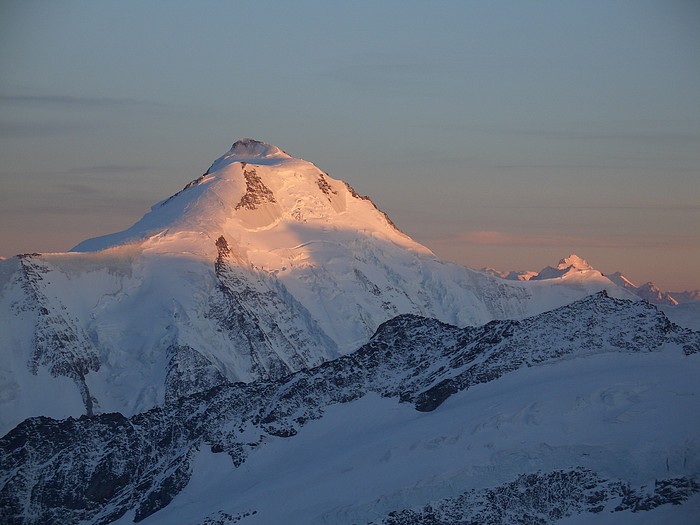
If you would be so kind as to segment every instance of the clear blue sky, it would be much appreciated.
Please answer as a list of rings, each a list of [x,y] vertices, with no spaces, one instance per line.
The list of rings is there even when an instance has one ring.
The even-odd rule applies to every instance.
[[[259,138],[310,161],[371,197],[404,231],[445,258],[474,267],[537,270],[574,251],[603,271],[621,270],[639,284],[652,279],[667,289],[700,287],[700,1],[376,1],[363,2],[297,1],[4,1],[0,2],[0,255],[68,250],[82,239],[126,228],[142,216],[151,204],[181,189],[241,137]]]

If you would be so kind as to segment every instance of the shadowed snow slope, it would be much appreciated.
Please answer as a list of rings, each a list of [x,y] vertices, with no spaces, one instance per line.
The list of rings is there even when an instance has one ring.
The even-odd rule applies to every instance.
[[[57,421],[42,417],[26,420],[0,440],[0,519],[13,523],[122,523],[211,525],[289,523],[430,523],[547,524],[582,514],[581,524],[599,515],[616,523],[683,523],[698,510],[700,488],[699,399],[700,333],[673,326],[653,305],[610,298],[604,292],[522,321],[495,321],[476,328],[460,328],[414,315],[399,316],[383,324],[368,344],[350,354],[279,379],[241,384],[225,383],[130,418],[112,413]]]
[[[0,431],[6,431],[28,416],[64,417],[115,411],[130,415],[158,405],[168,399],[205,389],[224,379],[234,381],[271,380],[342,355],[364,344],[381,323],[401,314],[422,315],[460,326],[481,324],[494,319],[519,318],[549,310],[603,289],[620,298],[632,296],[595,271],[574,271],[546,282],[511,282],[437,259],[433,253],[398,230],[384,213],[342,181],[335,180],[309,162],[292,157],[275,146],[243,138],[180,192],[153,206],[150,212],[128,230],[79,243],[71,254],[26,254],[0,262]]]

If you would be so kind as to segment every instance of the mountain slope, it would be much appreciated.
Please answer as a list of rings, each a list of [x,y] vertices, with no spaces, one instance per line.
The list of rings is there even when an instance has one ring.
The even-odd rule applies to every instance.
[[[118,411],[128,417],[181,395],[208,389],[221,380],[249,382],[260,378],[277,378],[350,352],[367,341],[380,324],[400,314],[422,315],[462,327],[505,318],[517,319],[551,309],[604,289],[619,297],[633,297],[595,272],[571,272],[559,279],[537,282],[511,282],[439,260],[428,250],[398,230],[372,202],[308,162],[290,156],[274,146],[244,138],[180,192],[154,206],[140,221],[125,231],[85,241],[66,254],[27,254],[0,262],[0,345],[4,358],[0,363],[0,432],[5,432],[27,417],[42,415],[61,417]]]
[[[481,327],[462,329],[418,316],[400,316],[383,325],[368,344],[358,351],[278,380],[222,385],[128,419],[117,413],[57,421],[42,417],[27,420],[0,440],[0,500],[3,520],[12,523],[100,523],[142,521],[146,523],[212,523],[217,512],[223,522],[347,523],[383,519],[392,512],[439,500],[442,510],[477,497],[483,489],[523,483],[522,475],[535,475],[532,481],[547,486],[564,479],[587,496],[582,500],[548,490],[547,504],[568,507],[589,504],[595,488],[607,490],[593,506],[612,511],[628,491],[627,510],[635,510],[630,501],[648,499],[642,486],[661,479],[667,488],[648,509],[669,503],[683,503],[699,491],[700,457],[698,420],[681,416],[697,412],[699,395],[697,380],[700,334],[675,326],[650,304],[616,300],[603,293],[521,322],[495,321]]]
[[[592,282],[611,283],[628,292],[630,299],[634,295],[641,299],[663,307],[665,313],[673,322],[695,330],[700,329],[700,304],[697,299],[700,295],[700,291],[672,292],[662,292],[654,283],[650,282],[638,287],[620,272],[605,274],[594,268],[585,260],[573,254],[560,260],[556,267],[548,266],[538,272],[528,271],[519,271],[503,272],[490,268],[481,269],[485,273],[511,281],[541,281],[560,284],[572,285],[576,282]],[[682,302],[683,306],[679,307]]]
[[[608,275],[609,279],[620,286],[631,291],[642,299],[654,304],[671,306],[675,306],[679,304],[675,297],[668,293],[662,292],[653,282],[648,282],[639,287],[633,284],[632,282],[619,272]]]

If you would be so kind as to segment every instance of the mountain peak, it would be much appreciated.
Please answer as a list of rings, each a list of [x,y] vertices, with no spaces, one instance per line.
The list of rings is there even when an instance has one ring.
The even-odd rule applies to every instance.
[[[264,142],[249,138],[243,138],[236,141],[232,146],[227,155],[232,157],[254,159],[283,158],[290,158],[292,157],[276,146]]]
[[[666,292],[661,291],[655,283],[651,282],[648,282],[636,288],[635,292],[638,296],[647,301],[654,304],[658,304],[675,306],[679,304],[677,300],[673,296]]]
[[[543,269],[536,275],[532,276],[530,280],[542,280],[560,278],[571,276],[578,276],[592,274],[602,277],[602,274],[596,270],[584,259],[574,254],[562,259],[558,263],[557,267],[548,266]]]
[[[227,240],[235,239],[240,253],[245,252],[250,263],[262,268],[277,270],[292,267],[292,260],[297,261],[308,251],[317,260],[320,245],[325,246],[324,253],[330,253],[328,246],[335,246],[339,253],[356,244],[352,239],[376,238],[433,258],[432,252],[401,233],[385,215],[368,198],[362,197],[343,181],[334,179],[310,162],[290,156],[278,147],[245,137],[235,142],[227,152],[216,160],[203,175],[188,183],[181,191],[158,203],[138,222],[126,230],[80,243],[72,251],[97,251],[121,245],[147,242],[151,248],[163,251],[204,255],[208,257],[215,254],[214,241],[223,235]]]
[[[562,270],[572,268],[576,270],[593,270],[594,268],[584,259],[574,254],[573,254],[568,257],[561,259],[558,264],[557,269]]]
[[[261,165],[274,165],[289,160],[294,160],[294,158],[276,146],[251,138],[242,138],[233,143],[229,151],[222,156],[215,160],[207,171],[207,174],[221,169],[236,162],[247,163]]]

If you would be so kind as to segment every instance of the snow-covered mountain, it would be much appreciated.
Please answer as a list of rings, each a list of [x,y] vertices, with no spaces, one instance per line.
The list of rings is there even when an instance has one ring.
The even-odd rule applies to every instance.
[[[154,205],[149,213],[127,230],[80,243],[71,253],[22,255],[0,262],[0,347],[5,355],[0,365],[0,431],[5,432],[27,417],[38,415],[61,417],[116,411],[128,416],[220,382],[278,378],[342,355],[365,343],[381,323],[401,314],[417,314],[459,326],[476,325],[495,319],[517,319],[543,312],[604,289],[619,297],[634,297],[595,271],[567,271],[549,281],[511,282],[438,259],[431,251],[404,235],[370,200],[309,162],[291,157],[275,146],[244,138],[180,192]]]
[[[491,268],[482,268],[482,272],[508,280],[522,281],[555,279],[579,272],[587,272],[598,273],[604,276],[615,284],[633,293],[642,299],[657,305],[674,306],[684,302],[700,301],[700,290],[696,290],[676,292],[663,292],[654,282],[648,282],[640,286],[635,285],[632,281],[620,272],[605,274],[594,268],[585,260],[572,253],[569,257],[561,259],[556,267],[548,266],[538,272],[532,271],[516,271],[504,272]]]
[[[592,267],[586,260],[574,254],[570,256],[560,259],[556,267],[548,266],[538,272],[529,270],[504,272],[491,268],[483,268],[481,271],[488,274],[508,280],[521,281],[558,279],[573,275],[577,275],[581,276],[582,273],[597,278],[602,276],[601,272]],[[617,281],[615,284],[621,285]]]
[[[82,242],[70,253],[24,254],[0,262],[0,439],[0,523],[24,524],[143,524],[230,525],[236,523],[494,523],[685,523],[700,512],[700,439],[699,400],[700,334],[670,322],[663,312],[573,255],[533,276],[501,276],[444,262],[400,231],[383,212],[347,184],[269,144],[243,138],[180,192],[157,204],[128,230]]]
[[[129,418],[116,413],[58,421],[43,417],[28,419],[0,440],[0,518],[9,523],[181,523],[205,525],[243,523],[394,523],[691,523],[700,508],[700,440],[699,399],[700,333],[674,326],[651,304],[613,299],[604,292],[522,321],[494,321],[481,327],[461,328],[413,315],[401,315],[383,324],[368,344],[353,353],[276,380],[223,384]]]
[[[668,292],[678,303],[691,302],[700,302],[700,290],[687,290],[685,291],[674,291]]]
[[[700,299],[700,291],[684,292],[663,292],[654,282],[648,282],[640,286],[635,285],[626,277],[619,272],[608,275],[609,279],[619,285],[631,291],[636,295],[645,300],[654,304],[671,306],[675,306],[682,302],[696,301]]]
[[[538,274],[531,277],[530,280],[541,280],[562,278],[572,274],[591,273],[600,273],[599,271],[594,269],[587,261],[572,253],[569,257],[561,259],[556,267],[548,266],[541,270]]]
[[[652,282],[648,282],[641,286],[636,285],[622,273],[618,272],[604,274],[590,265],[586,260],[574,254],[560,260],[556,267],[548,266],[538,272],[530,271],[516,271],[504,272],[491,268],[485,268],[480,271],[490,275],[508,280],[523,281],[547,281],[574,278],[578,280],[590,278],[596,280],[605,279],[636,296],[641,299],[660,306],[672,321],[689,328],[700,330],[700,290],[677,292],[665,292]]]

